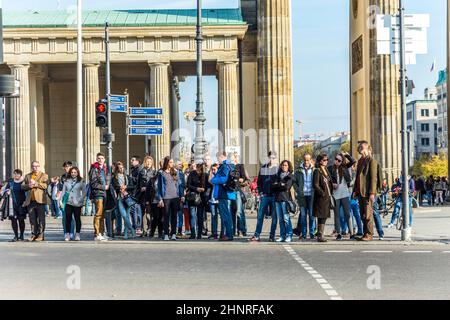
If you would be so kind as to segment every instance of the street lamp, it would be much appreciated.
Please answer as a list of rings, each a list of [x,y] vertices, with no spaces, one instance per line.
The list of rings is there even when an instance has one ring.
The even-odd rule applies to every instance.
[[[196,117],[193,119],[196,125],[196,129],[194,147],[194,158],[196,162],[204,159],[205,146],[204,127],[206,119],[204,115],[204,111],[202,91],[202,44],[203,40],[202,33],[202,0],[197,0],[197,29],[196,33],[197,53],[197,92],[196,111],[195,109]]]

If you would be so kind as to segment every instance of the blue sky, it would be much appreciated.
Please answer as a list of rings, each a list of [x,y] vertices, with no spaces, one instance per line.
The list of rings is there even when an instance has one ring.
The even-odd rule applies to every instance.
[[[336,131],[349,130],[348,29],[349,13],[348,0],[292,0],[293,47],[293,59],[294,77],[293,81],[295,118],[305,121],[302,129],[303,133],[321,133],[328,134]],[[431,17],[431,27],[429,31],[429,55],[418,56],[417,65],[408,67],[408,76],[415,81],[416,89],[412,98],[421,98],[425,87],[434,85],[437,80],[437,71],[446,67],[445,50],[446,0],[404,0],[407,13],[429,13]],[[195,8],[196,0],[173,0],[169,1],[155,0],[84,0],[84,9],[181,8]],[[75,4],[77,0],[3,0],[4,10],[57,9],[63,10]],[[205,104],[209,120],[207,127],[212,128],[217,127],[217,82],[215,77],[206,77],[205,82]],[[195,78],[189,78],[181,87],[181,112],[195,109]],[[223,7],[238,7],[238,0],[203,0],[204,8]],[[435,72],[431,73],[430,68],[434,58],[438,63]],[[298,137],[298,126],[294,135]]]

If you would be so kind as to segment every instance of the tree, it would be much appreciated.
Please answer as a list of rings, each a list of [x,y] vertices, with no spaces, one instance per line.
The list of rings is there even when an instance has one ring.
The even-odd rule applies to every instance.
[[[341,152],[343,152],[350,153],[351,145],[350,146],[350,141],[346,141],[346,142],[342,144],[340,151]]]
[[[413,164],[415,165],[410,169],[412,175],[428,177],[430,175],[442,177],[443,176],[447,176],[448,172],[448,164],[447,155],[442,154],[440,155],[436,155],[431,157],[423,156],[417,161]]]

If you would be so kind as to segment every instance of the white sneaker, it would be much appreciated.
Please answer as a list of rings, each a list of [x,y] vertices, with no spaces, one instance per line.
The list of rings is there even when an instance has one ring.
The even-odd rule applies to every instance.
[[[379,240],[382,241],[384,240],[384,237],[379,237]]]
[[[292,238],[291,237],[287,237],[285,241],[285,242],[289,243],[292,242]]]
[[[101,235],[97,235],[94,239],[96,241],[104,241],[104,239]]]
[[[71,237],[70,239],[70,233],[66,233],[65,236],[65,241],[70,241]]]
[[[75,237],[75,241],[81,241],[80,234],[78,233],[76,233]]]
[[[106,235],[108,234],[105,233],[101,236],[106,240],[110,240],[111,238]]]
[[[286,240],[282,238],[279,238],[275,241],[278,242],[283,242]]]
[[[164,241],[169,241],[169,236],[167,235],[164,236]]]
[[[394,225],[390,223],[385,227],[389,229],[390,229],[394,227]]]
[[[171,238],[171,240],[172,240],[176,241],[177,239],[175,234],[173,234]]]

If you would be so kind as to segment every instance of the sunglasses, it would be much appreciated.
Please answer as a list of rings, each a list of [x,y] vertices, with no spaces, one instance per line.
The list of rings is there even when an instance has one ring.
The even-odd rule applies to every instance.
[[[330,160],[328,159],[322,159],[322,162],[328,162]]]
[[[337,158],[335,158],[335,162],[336,161],[340,163],[342,162],[342,160]]]

